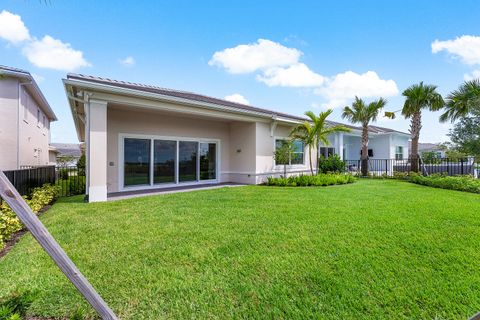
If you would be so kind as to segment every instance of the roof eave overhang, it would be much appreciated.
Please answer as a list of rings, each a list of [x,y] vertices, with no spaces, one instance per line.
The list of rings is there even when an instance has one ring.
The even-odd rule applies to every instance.
[[[293,118],[280,116],[273,112],[261,112],[254,110],[249,111],[244,109],[190,99],[177,97],[127,88],[123,88],[111,85],[94,83],[80,80],[64,79],[63,81],[66,88],[70,87],[72,88],[76,87],[80,90],[84,90],[97,91],[142,98],[157,100],[165,102],[170,102],[213,110],[243,115],[276,121],[288,124],[299,124],[307,119]]]
[[[29,73],[17,71],[9,70],[2,70],[1,73],[3,75],[9,76],[29,81],[33,87],[33,92],[35,96],[37,102],[48,117],[50,121],[57,121],[58,119],[49,104],[39,87],[34,78]]]
[[[81,143],[85,141],[85,125],[81,118],[81,115],[78,113],[77,108],[77,103],[78,103],[74,98],[75,94],[73,90],[73,86],[67,83],[66,79],[63,79],[62,81],[64,85],[65,90],[67,97],[74,122],[77,134],[78,139]],[[84,105],[82,105],[82,108],[84,108]]]

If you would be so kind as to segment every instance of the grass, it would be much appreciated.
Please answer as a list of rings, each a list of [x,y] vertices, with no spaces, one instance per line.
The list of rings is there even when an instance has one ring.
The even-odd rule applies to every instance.
[[[41,219],[100,293],[122,319],[198,318],[219,319],[229,318],[348,319],[376,318],[466,319],[480,310],[480,195],[427,187],[394,180],[361,180],[354,184],[321,188],[275,188],[259,186],[229,188],[138,198],[109,203],[83,204],[80,197],[66,198],[58,202]],[[12,251],[0,261],[0,297],[7,296],[12,292],[30,290],[36,293],[36,299],[29,308],[29,314],[58,317],[72,314],[80,309],[91,315],[92,311],[29,235],[24,237]]]

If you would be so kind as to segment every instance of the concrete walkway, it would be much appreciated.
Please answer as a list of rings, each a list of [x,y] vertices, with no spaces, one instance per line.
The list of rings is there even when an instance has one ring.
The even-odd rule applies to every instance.
[[[142,190],[128,191],[109,193],[107,197],[107,201],[113,201],[132,198],[139,197],[154,195],[158,195],[175,193],[196,191],[201,190],[206,190],[222,188],[227,187],[234,187],[245,186],[244,184],[226,183],[220,183],[218,184],[207,184],[197,185],[183,186],[179,186],[164,188],[159,188]]]

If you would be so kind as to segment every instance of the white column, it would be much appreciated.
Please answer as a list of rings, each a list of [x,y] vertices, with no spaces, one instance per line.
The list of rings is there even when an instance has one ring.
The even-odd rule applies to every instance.
[[[339,132],[338,134],[338,138],[337,143],[338,143],[337,148],[338,151],[337,151],[340,158],[341,159],[343,160],[343,152],[344,146],[343,139],[344,135],[343,132]]]
[[[87,106],[88,110],[87,146],[88,162],[88,190],[89,202],[99,202],[107,200],[107,102],[98,100],[90,100]]]

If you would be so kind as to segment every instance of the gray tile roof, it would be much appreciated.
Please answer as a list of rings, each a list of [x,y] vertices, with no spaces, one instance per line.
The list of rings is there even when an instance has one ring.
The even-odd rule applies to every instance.
[[[135,83],[131,82],[115,80],[94,76],[80,74],[68,73],[67,79],[77,80],[106,85],[135,90],[168,96],[202,102],[210,103],[234,108],[247,111],[251,111],[279,116],[298,121],[305,121],[309,119],[302,116],[298,116],[257,107],[229,101],[222,99],[185,91],[176,90],[155,86]],[[390,133],[395,132],[403,134],[406,133],[386,128],[375,126],[370,126],[370,132],[375,133]],[[327,121],[333,125],[343,125],[355,130],[361,130],[361,127],[331,121]]]

